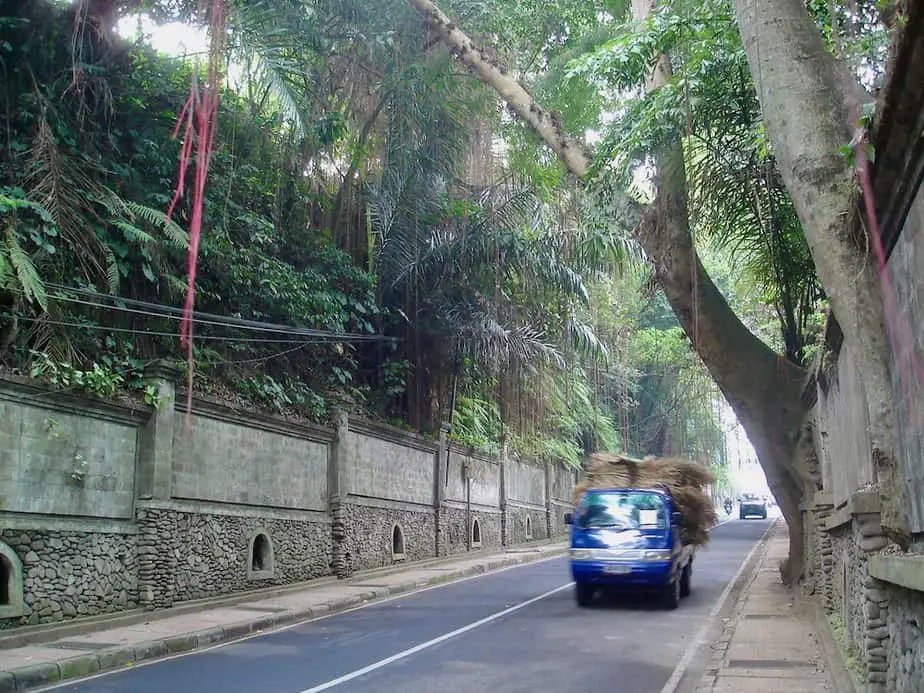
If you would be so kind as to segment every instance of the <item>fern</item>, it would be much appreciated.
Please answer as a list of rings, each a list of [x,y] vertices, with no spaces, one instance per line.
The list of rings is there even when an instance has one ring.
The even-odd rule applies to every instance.
[[[155,238],[146,232],[131,224],[122,220],[116,220],[113,225],[124,233],[126,238],[131,241],[143,245],[149,245],[155,243]]]
[[[15,273],[4,249],[0,248],[0,287],[9,288],[15,279]]]
[[[106,266],[107,282],[110,293],[114,294],[118,294],[120,285],[120,274],[117,259],[112,249],[107,247],[106,250]]]
[[[174,221],[161,211],[145,205],[124,199],[108,187],[98,200],[107,210],[113,218],[111,223],[121,229],[132,240],[146,244],[152,244],[157,241],[153,236],[137,228],[135,222],[139,220],[163,232],[166,242],[170,245],[182,250],[188,249],[188,234]],[[132,227],[127,230],[126,226]]]
[[[7,232],[7,244],[10,262],[15,271],[24,295],[29,301],[38,303],[44,311],[48,311],[47,294],[44,285],[35,266],[28,254],[22,249],[12,232]]]
[[[171,274],[165,274],[164,278],[166,282],[168,290],[174,291],[177,296],[181,296],[185,294],[188,288],[187,282]]]
[[[163,212],[148,206],[129,201],[123,201],[124,208],[134,216],[162,231],[167,241],[178,249],[184,250],[188,249],[189,243],[188,234],[174,221]]]

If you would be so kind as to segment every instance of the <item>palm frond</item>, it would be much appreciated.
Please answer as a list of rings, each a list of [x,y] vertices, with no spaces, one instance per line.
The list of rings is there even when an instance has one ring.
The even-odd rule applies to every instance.
[[[493,368],[504,368],[515,362],[539,364],[564,369],[567,365],[566,359],[541,329],[527,324],[504,325],[490,315],[464,305],[447,308],[443,317],[445,322],[453,331],[463,352],[480,363]]]
[[[606,362],[610,356],[606,344],[598,336],[592,326],[571,317],[566,324],[567,332],[572,348],[585,356]]]
[[[47,112],[43,111],[39,120],[37,133],[33,145],[27,153],[27,168],[29,172],[26,179],[27,196],[48,211],[63,240],[72,250],[76,259],[87,273],[99,275],[102,271],[104,252],[102,243],[91,229],[91,223],[97,219],[87,200],[101,197],[102,189],[93,178],[87,165],[60,151],[47,119]]]
[[[133,215],[163,232],[166,240],[169,244],[180,250],[187,250],[189,246],[188,233],[173,220],[160,210],[131,201],[124,201],[125,209]]]
[[[8,232],[6,236],[10,264],[15,272],[24,296],[31,302],[38,303],[44,312],[48,310],[47,295],[44,284],[32,260],[19,244],[13,232]]]

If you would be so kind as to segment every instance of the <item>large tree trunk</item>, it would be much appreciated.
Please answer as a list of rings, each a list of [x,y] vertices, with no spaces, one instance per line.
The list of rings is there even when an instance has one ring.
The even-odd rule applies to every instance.
[[[855,186],[853,166],[839,151],[852,140],[863,94],[844,66],[829,53],[802,0],[735,0],[737,19],[762,108],[764,120],[782,176],[794,202],[820,278],[847,343],[859,353],[860,373],[867,399],[873,460],[880,485],[883,527],[892,539],[907,547],[906,492],[899,476],[894,401],[888,359],[883,298],[874,256],[868,249],[865,235],[854,227]]]
[[[802,497],[804,471],[796,464],[795,447],[799,427],[806,411],[800,395],[805,371],[779,357],[748,330],[740,321],[704,269],[696,253],[689,228],[682,145],[678,141],[656,154],[659,174],[657,199],[644,215],[638,230],[639,240],[654,265],[656,275],[680,323],[747,432],[788,523],[801,540],[801,516],[799,508]],[[462,62],[487,85],[493,88],[524,121],[530,124],[561,157],[572,173],[583,179],[589,170],[590,158],[582,144],[567,137],[552,116],[539,107],[528,92],[515,79],[492,64],[474,45],[430,0],[409,0],[425,17]],[[663,57],[648,86],[653,89],[669,78],[669,62]],[[637,0],[632,4],[637,18],[646,17],[652,6],[651,0]],[[801,574],[801,549],[793,555],[788,569],[795,579]]]
[[[655,271],[675,314],[692,340],[695,348],[747,432],[772,490],[790,529],[790,555],[783,578],[791,584],[801,577],[803,524],[800,506],[808,476],[796,454],[797,433],[807,411],[801,396],[806,374],[803,370],[772,351],[741,322],[703,268],[694,247],[689,225],[683,144],[677,139],[654,153],[658,172],[657,195],[651,215],[639,228],[639,237],[649,257],[655,264]],[[672,76],[669,57],[660,57],[646,83],[646,90],[651,91],[667,84]],[[632,0],[633,19],[643,21],[650,15],[658,0]]]

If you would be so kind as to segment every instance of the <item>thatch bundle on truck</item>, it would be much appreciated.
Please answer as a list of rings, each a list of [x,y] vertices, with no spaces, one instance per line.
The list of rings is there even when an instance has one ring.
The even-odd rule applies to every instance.
[[[574,488],[573,497],[575,504],[586,490],[594,488],[661,488],[668,491],[685,519],[683,537],[686,542],[697,545],[705,545],[709,539],[709,529],[717,522],[717,515],[710,496],[706,492],[705,487],[715,482],[715,476],[707,467],[687,460],[672,458],[648,458],[640,460],[621,455],[597,453],[591,456],[587,477]]]

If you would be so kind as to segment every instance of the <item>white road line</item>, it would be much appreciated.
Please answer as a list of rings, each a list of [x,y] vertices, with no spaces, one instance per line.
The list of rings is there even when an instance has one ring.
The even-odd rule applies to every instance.
[[[776,519],[774,519],[741,563],[733,578],[728,583],[714,606],[677,665],[668,681],[659,693],[675,693],[683,677],[700,647],[705,643],[708,634],[723,608],[736,584],[754,555],[762,545],[764,540],[776,523]]]
[[[296,621],[280,626],[275,626],[255,632],[243,637],[222,642],[213,645],[159,658],[148,659],[129,664],[124,667],[111,669],[88,676],[75,678],[34,689],[36,693],[41,693],[70,687],[94,680],[104,678],[128,671],[156,665],[182,658],[190,657],[244,643],[248,641],[325,620],[428,592],[526,567],[539,565],[559,559],[568,554],[556,554],[549,557],[512,565],[439,583],[418,587],[380,599],[375,598],[354,607]],[[345,587],[352,586],[347,583]]]
[[[573,583],[569,582],[540,595],[442,635],[427,641],[339,677],[300,692],[301,693],[317,693],[328,690],[382,668],[453,638],[499,619],[571,587]]]

